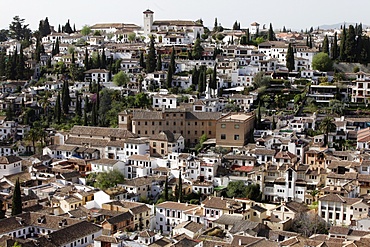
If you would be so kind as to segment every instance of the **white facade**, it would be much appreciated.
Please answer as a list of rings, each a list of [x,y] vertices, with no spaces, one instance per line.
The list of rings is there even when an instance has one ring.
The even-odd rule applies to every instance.
[[[22,168],[21,159],[16,158],[14,163],[0,163],[0,178],[2,178],[5,176],[16,174],[21,172],[22,170]],[[9,156],[12,157],[14,156]],[[3,157],[2,159],[4,159]]]

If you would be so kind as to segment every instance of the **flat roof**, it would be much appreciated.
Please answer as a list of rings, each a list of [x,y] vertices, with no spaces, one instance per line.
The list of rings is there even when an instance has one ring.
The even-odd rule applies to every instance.
[[[228,115],[221,119],[224,120],[236,120],[243,121],[247,120],[252,117],[251,115],[243,114],[232,114]]]

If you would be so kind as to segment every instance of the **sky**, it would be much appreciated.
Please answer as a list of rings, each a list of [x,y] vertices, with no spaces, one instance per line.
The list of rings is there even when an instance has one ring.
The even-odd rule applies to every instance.
[[[370,26],[370,0],[357,0],[353,1],[345,0],[262,0],[156,0],[65,0],[58,1],[53,0],[0,0],[0,29],[8,28],[14,16],[19,15],[33,31],[38,28],[39,21],[48,17],[49,23],[57,29],[59,24],[64,25],[70,18],[70,23],[76,25],[76,30],[85,25],[92,25],[98,23],[132,23],[143,26],[143,11],[150,8],[154,13],[154,20],[168,20],[172,19],[189,20],[196,20],[200,18],[204,21],[204,26],[213,27],[215,16],[223,27],[231,28],[235,21],[240,22],[242,28],[250,27],[250,23],[255,21],[267,27],[272,23],[274,30],[280,30],[283,26],[296,30],[307,29],[321,25],[343,23],[362,23]]]

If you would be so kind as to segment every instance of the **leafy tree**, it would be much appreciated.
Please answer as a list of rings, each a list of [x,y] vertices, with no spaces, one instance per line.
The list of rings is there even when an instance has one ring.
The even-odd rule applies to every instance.
[[[313,57],[312,64],[313,69],[321,71],[331,71],[333,68],[333,61],[332,61],[327,53],[322,52],[317,54]]]
[[[245,198],[246,196],[246,190],[247,186],[245,185],[243,181],[232,181],[231,183],[230,181],[226,189],[226,193],[227,197],[234,198],[232,197],[239,198]]]
[[[120,171],[116,170],[111,170],[113,171],[102,172],[97,175],[96,178],[94,185],[94,187],[96,187],[103,190],[117,186],[117,184],[122,183],[123,183],[124,179],[124,176]]]
[[[149,49],[146,61],[146,69],[148,73],[153,73],[156,67],[156,52],[154,44],[154,38],[152,35],[150,38],[150,42]]]
[[[332,115],[333,114],[337,114],[342,115],[345,109],[345,106],[343,102],[339,100],[335,99],[334,100],[330,100],[329,102],[329,106],[331,110]]]
[[[325,37],[323,41],[322,48],[322,52],[327,53],[325,54],[329,54],[329,43],[327,35],[325,35]]]
[[[324,134],[325,135],[324,140],[324,144],[327,145],[328,143],[328,135],[330,132],[335,130],[336,126],[332,117],[328,116],[326,116],[321,122],[319,126],[320,132],[321,130]]]
[[[113,81],[116,86],[125,86],[130,80],[129,76],[125,73],[125,72],[122,71],[118,72],[115,76],[114,74]]]
[[[289,44],[286,57],[286,67],[287,67],[289,71],[293,71],[295,67],[295,63],[294,56],[293,48],[290,42]]]
[[[262,197],[262,192],[261,192],[259,184],[251,184],[246,187],[245,197],[254,201],[258,201],[257,202],[261,201]]]
[[[150,99],[149,99],[147,94],[142,92],[137,94],[136,93],[134,100],[134,106],[137,107],[144,108],[150,105]]]
[[[204,50],[201,44],[200,39],[196,39],[196,40],[192,49],[192,53],[191,54],[193,59],[197,60],[201,59],[203,51]]]
[[[90,26],[86,25],[84,25],[81,30],[81,34],[84,36],[89,36],[87,35],[91,34],[92,31]]]
[[[2,42],[7,41],[9,33],[9,31],[5,29],[1,29],[0,32],[0,42]]]
[[[291,231],[299,233],[306,237],[310,237],[314,234],[328,234],[329,224],[324,221],[317,213],[311,212],[307,211],[309,212],[299,213],[293,221],[291,229]]]
[[[136,39],[136,34],[133,32],[132,32],[128,34],[128,41],[131,43],[135,41]]]
[[[16,181],[12,198],[12,208],[11,215],[14,216],[22,213],[22,205],[21,190],[20,186],[19,177]]]

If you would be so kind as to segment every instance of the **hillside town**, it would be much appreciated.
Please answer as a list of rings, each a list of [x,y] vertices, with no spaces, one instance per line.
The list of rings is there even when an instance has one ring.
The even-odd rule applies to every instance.
[[[280,29],[268,24],[234,22],[233,27],[223,27],[216,19],[213,27],[206,27],[201,20],[156,20],[154,11],[148,9],[141,12],[143,23],[97,23],[77,29],[70,19],[65,25],[51,26],[47,17],[40,21],[39,29],[31,32],[25,20],[16,15],[7,30],[0,31],[0,246],[89,247],[228,247],[232,246],[257,247],[343,247],[370,246],[370,69],[366,66],[370,59],[370,29],[360,23],[333,29],[312,28],[308,30],[293,31],[285,27]]]

